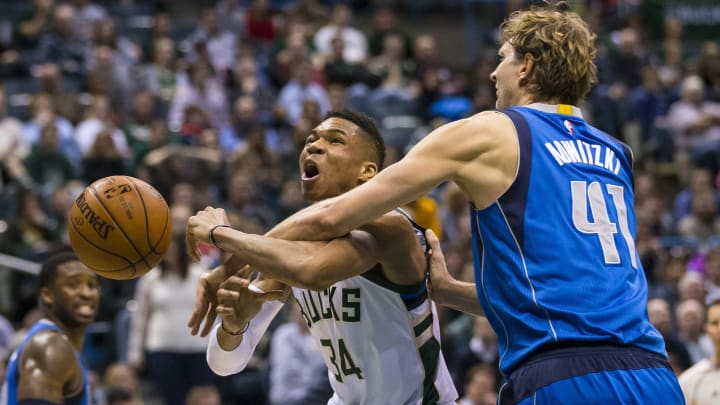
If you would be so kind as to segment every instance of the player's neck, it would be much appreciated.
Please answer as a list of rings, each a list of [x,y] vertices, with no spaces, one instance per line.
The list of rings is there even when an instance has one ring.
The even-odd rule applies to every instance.
[[[62,333],[66,336],[74,348],[78,352],[82,351],[86,329],[86,326],[69,327],[50,314],[46,314],[45,319],[51,322],[61,329]]]

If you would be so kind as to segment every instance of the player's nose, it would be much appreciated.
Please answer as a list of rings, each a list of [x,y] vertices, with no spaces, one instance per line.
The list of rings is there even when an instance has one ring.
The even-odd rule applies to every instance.
[[[306,145],[306,149],[307,153],[311,154],[315,154],[324,153],[324,147],[321,140],[319,139],[318,139]]]

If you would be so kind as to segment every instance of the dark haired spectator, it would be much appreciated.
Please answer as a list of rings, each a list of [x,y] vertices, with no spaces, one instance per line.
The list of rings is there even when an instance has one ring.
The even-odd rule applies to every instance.
[[[52,190],[61,187],[66,183],[76,177],[72,164],[59,148],[58,131],[54,124],[48,124],[42,127],[39,141],[33,148],[31,152],[23,162],[36,187],[45,194],[49,194]]]
[[[183,123],[183,119],[188,106],[195,105],[206,113],[212,126],[220,127],[228,122],[228,112],[225,91],[219,81],[210,73],[210,67],[206,63],[198,62],[189,66],[187,78],[179,81],[176,92],[170,107],[168,118],[169,128],[173,131],[178,131]]]
[[[222,83],[226,80],[235,61],[236,55],[237,38],[234,32],[223,29],[220,23],[220,17],[217,10],[212,7],[208,7],[203,10],[200,22],[196,29],[187,40],[194,50],[196,44],[203,44],[206,51],[213,70]],[[198,56],[193,50],[188,50],[190,61],[196,63],[199,61]]]
[[[40,36],[38,45],[35,52],[34,63],[40,65],[49,63],[57,65],[64,75],[75,77],[80,77],[88,72],[88,60],[89,50],[88,45],[79,38],[73,33],[75,14],[73,7],[67,4],[61,4],[53,9],[52,30]]]
[[[332,9],[329,23],[316,32],[314,38],[314,44],[316,49],[323,54],[328,54],[331,48],[331,40],[340,34],[345,45],[344,50],[345,60],[350,63],[356,63],[366,61],[368,56],[368,49],[367,40],[364,34],[359,30],[351,25],[352,15],[352,10],[349,5],[339,2],[334,5]]]

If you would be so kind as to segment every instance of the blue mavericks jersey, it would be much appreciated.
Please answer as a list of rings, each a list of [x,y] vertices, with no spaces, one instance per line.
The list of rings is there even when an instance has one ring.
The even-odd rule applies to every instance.
[[[647,314],[647,284],[635,245],[636,220],[633,209],[632,156],[628,147],[610,136],[586,123],[577,109],[566,105],[554,106],[538,104],[500,111],[513,120],[519,139],[519,165],[516,179],[506,193],[487,208],[480,210],[470,207],[477,292],[485,312],[499,338],[500,369],[505,375],[541,346],[571,342],[576,343],[603,342],[634,346],[665,355],[663,338],[649,321]]]
[[[33,325],[20,345],[15,350],[12,354],[6,370],[6,377],[0,393],[0,405],[17,405],[18,367],[20,354],[27,343],[34,335],[42,331],[50,330],[62,333],[59,327],[50,321],[43,319]],[[78,355],[78,362],[80,363],[83,374],[85,384],[83,390],[78,394],[71,397],[66,397],[61,405],[90,405],[90,388],[86,370]]]

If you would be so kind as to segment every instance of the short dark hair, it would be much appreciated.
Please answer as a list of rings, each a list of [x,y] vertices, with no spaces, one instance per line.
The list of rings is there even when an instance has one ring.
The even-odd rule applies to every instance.
[[[46,259],[42,264],[40,272],[38,276],[38,289],[45,287],[50,287],[53,283],[57,275],[57,271],[60,266],[66,263],[74,261],[79,261],[79,259],[74,252],[66,250],[55,254]]]
[[[376,156],[378,166],[378,170],[382,170],[385,158],[385,143],[373,119],[362,113],[346,109],[341,110],[335,110],[331,111],[325,116],[324,120],[335,117],[336,118],[344,119],[353,123],[359,127],[371,140]]]

